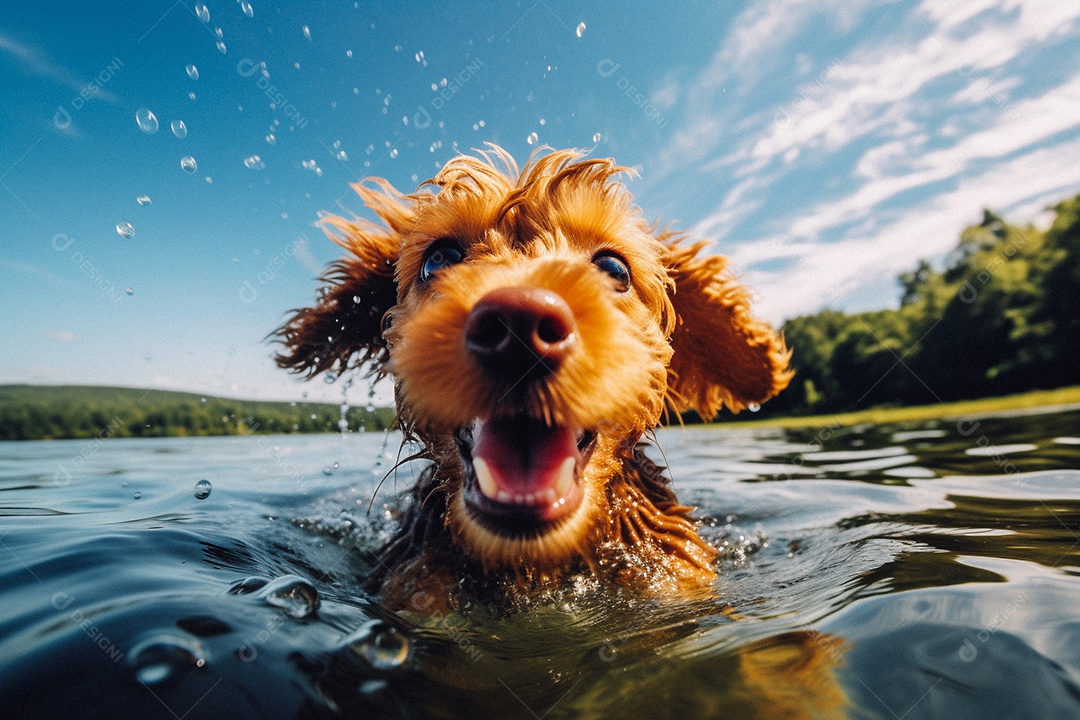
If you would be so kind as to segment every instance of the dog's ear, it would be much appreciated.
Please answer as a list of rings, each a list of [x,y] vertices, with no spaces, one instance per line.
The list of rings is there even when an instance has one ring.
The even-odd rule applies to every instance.
[[[387,359],[382,323],[384,314],[397,303],[397,288],[394,272],[402,235],[411,220],[412,212],[402,195],[381,180],[374,180],[375,188],[353,185],[363,201],[385,221],[385,227],[360,219],[349,220],[334,216],[323,219],[323,228],[332,239],[355,256],[335,261],[321,278],[323,284],[315,306],[292,311],[292,317],[273,334],[285,347],[275,358],[279,366],[310,377],[330,369],[339,373],[372,360],[374,373],[380,373]]]
[[[673,353],[669,367],[668,388],[669,400],[677,411],[695,409],[704,420],[711,420],[724,405],[735,413],[752,404],[760,404],[785,388],[793,373],[788,367],[790,353],[783,340],[770,325],[750,316],[750,293],[728,270],[726,257],[699,254],[707,243],[685,244],[681,235],[661,233],[665,263],[670,278],[669,297],[676,317],[671,338]]]

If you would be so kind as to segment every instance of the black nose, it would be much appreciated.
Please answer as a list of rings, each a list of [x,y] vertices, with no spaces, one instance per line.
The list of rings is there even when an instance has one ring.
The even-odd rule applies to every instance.
[[[483,296],[476,304],[468,317],[465,327],[465,343],[468,350],[485,368],[494,373],[526,373],[539,368],[554,372],[566,358],[576,343],[574,317],[566,301],[555,292],[535,287],[509,287],[494,290]]]

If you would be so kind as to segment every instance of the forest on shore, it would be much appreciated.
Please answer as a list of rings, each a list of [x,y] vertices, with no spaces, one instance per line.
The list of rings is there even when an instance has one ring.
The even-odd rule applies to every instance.
[[[980,224],[967,228],[940,271],[924,260],[898,278],[901,294],[899,308],[849,314],[829,309],[786,321],[782,327],[788,345],[794,349],[792,361],[796,374],[788,389],[764,406],[762,415],[803,415],[840,412],[878,406],[920,405],[1077,385],[1080,381],[1080,202],[1080,195],[1054,205],[1054,221],[1047,230],[1011,224],[987,209]]]
[[[179,392],[114,387],[2,385],[0,389],[0,440],[13,440],[112,437],[150,437],[239,435],[259,433],[303,433],[340,431],[341,406],[329,403],[246,401]],[[393,408],[349,407],[345,415],[348,431],[380,431],[392,426],[395,414]]]

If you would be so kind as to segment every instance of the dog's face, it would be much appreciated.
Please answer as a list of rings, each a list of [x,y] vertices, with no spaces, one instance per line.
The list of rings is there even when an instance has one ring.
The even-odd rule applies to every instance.
[[[520,174],[502,150],[490,150],[507,168],[502,173],[489,156],[455,158],[431,183],[439,192],[401,196],[381,182],[356,189],[386,225],[333,219],[328,222],[343,233],[336,239],[357,257],[337,263],[320,305],[299,311],[281,333],[289,350],[278,362],[309,374],[368,361],[395,378],[400,425],[427,446],[447,489],[446,522],[457,545],[486,567],[526,567],[543,572],[587,556],[615,503],[609,487],[641,435],[660,421],[666,405],[676,410],[695,408],[710,418],[722,404],[736,410],[774,395],[787,383],[787,350],[769,327],[748,317],[747,292],[728,275],[723,258],[696,255],[701,246],[680,246],[678,237],[649,228],[623,187],[610,179],[621,170],[608,160],[583,160],[571,151],[555,152],[531,162]]]

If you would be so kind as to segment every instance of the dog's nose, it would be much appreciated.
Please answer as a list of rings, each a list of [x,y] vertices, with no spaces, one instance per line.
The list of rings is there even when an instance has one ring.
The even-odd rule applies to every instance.
[[[501,373],[524,373],[541,368],[554,371],[566,358],[576,342],[574,316],[566,301],[557,293],[540,288],[528,287],[509,287],[494,290],[484,295],[476,304],[468,317],[465,327],[465,344],[469,352],[489,370]]]

